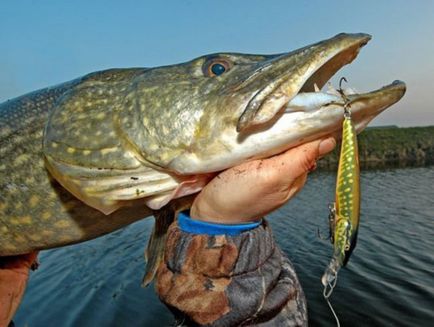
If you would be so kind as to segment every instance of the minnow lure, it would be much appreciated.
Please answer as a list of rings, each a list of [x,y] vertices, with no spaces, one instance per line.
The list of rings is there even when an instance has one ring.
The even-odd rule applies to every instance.
[[[341,82],[347,80],[341,77],[339,91],[344,101],[344,117],[342,129],[342,140],[337,177],[335,203],[330,205],[329,223],[330,229],[330,238],[334,248],[332,258],[321,279],[324,289],[323,294],[333,313],[339,326],[339,321],[328,299],[329,299],[337,282],[337,275],[340,268],[346,265],[352,252],[356,245],[359,221],[360,205],[360,186],[359,165],[357,135],[351,117],[350,101],[341,88]]]

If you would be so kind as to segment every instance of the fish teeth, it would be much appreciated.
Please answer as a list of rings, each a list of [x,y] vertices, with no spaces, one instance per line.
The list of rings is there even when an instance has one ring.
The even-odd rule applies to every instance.
[[[328,88],[326,93],[333,95],[341,96],[340,95],[340,93],[335,89],[331,83],[332,82],[328,82],[327,85]]]
[[[318,87],[316,83],[314,83],[314,89],[316,93],[320,92],[320,88]]]
[[[344,93],[347,95],[357,94],[358,92],[353,88],[349,87],[344,89]]]

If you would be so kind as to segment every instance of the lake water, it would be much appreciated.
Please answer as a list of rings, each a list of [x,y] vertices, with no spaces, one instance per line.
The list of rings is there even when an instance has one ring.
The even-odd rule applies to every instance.
[[[434,326],[434,167],[423,168],[363,171],[361,179],[362,197],[361,221],[357,247],[353,253],[348,266],[340,271],[338,283],[331,300],[343,326]],[[174,323],[171,314],[159,301],[151,287],[143,289],[140,284],[144,269],[143,252],[153,221],[146,219],[104,237],[81,244],[43,252],[40,255],[41,266],[32,276],[22,305],[14,320],[17,326],[81,326],[169,326]],[[335,174],[317,171],[311,175],[306,186],[296,198],[269,217],[278,243],[294,263],[308,300],[310,326],[335,326],[335,320],[322,296],[321,276],[332,252],[331,244],[316,237],[318,226],[327,234],[328,203],[334,199]]]

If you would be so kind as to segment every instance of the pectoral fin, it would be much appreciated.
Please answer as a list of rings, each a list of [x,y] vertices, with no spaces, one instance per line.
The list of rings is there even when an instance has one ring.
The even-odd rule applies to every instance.
[[[169,227],[175,220],[179,212],[186,210],[190,207],[194,199],[195,195],[191,195],[174,200],[160,209],[161,210],[154,211],[155,223],[154,227],[145,252],[146,267],[144,277],[142,281],[142,287],[148,286],[152,281],[162,260],[163,262],[167,232]]]

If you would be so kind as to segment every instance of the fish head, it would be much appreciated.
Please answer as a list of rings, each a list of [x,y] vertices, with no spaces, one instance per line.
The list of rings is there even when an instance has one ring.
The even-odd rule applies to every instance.
[[[342,124],[345,101],[340,93],[333,89],[323,92],[319,91],[338,70],[355,59],[360,49],[372,38],[366,34],[339,34],[332,38],[288,53],[272,55],[253,55],[230,53],[221,53],[203,56],[186,63],[150,69],[135,78],[124,100],[125,104],[118,116],[119,128],[127,140],[143,158],[154,165],[182,175],[216,172],[249,160],[271,156],[313,139],[329,135],[338,136]],[[405,92],[405,84],[397,81],[390,85],[374,92],[359,94],[350,89],[344,90],[357,130],[361,131],[373,118],[402,97]]]
[[[344,116],[344,107],[349,107],[356,130],[360,132],[372,119],[401,98],[405,92],[405,84],[399,81],[373,92],[359,94],[352,89],[320,91],[340,68],[353,61],[361,49],[371,38],[365,34],[340,34],[334,37],[288,53],[271,55],[256,55],[229,53],[221,53],[202,56],[185,63],[153,68],[117,69],[93,73],[82,78],[57,101],[50,113],[43,136],[43,150],[47,169],[61,185],[85,203],[107,214],[112,212],[129,201],[146,197],[149,208],[158,209],[172,199],[197,192],[218,172],[250,160],[269,157],[311,140],[332,135],[339,138]]]
[[[126,92],[126,96],[117,115],[119,130],[142,158],[158,167],[172,170],[180,174],[189,173],[186,169],[179,167],[177,161],[183,161],[185,157],[202,157],[206,152],[218,155],[228,150],[223,139],[228,130],[237,134],[240,117],[247,111],[246,106],[266,83],[273,82],[272,74],[267,74],[265,79],[255,77],[271,67],[272,60],[280,55],[255,55],[231,53],[216,53],[203,56],[182,64],[152,68],[135,78]],[[204,172],[203,168],[195,167],[190,173]]]

